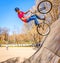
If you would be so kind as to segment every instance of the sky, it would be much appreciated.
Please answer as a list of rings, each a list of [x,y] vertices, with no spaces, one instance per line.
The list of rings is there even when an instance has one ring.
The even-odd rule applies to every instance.
[[[19,7],[20,9],[20,10],[24,11],[24,12],[28,10],[33,6],[34,6],[35,2],[35,0],[0,0],[0,26],[1,28],[5,27],[8,28],[10,33],[8,34],[12,34],[13,31],[16,30],[20,32],[21,32],[22,26],[23,26],[23,22],[18,18],[17,14],[14,9],[15,7]]]

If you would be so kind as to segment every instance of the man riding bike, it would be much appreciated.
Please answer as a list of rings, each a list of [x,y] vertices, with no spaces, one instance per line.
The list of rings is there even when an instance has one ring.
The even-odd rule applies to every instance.
[[[15,9],[16,13],[17,11],[18,16],[23,22],[27,23],[33,20],[34,20],[35,24],[35,25],[39,25],[39,23],[37,19],[37,18],[42,20],[46,20],[45,19],[44,17],[43,19],[36,15],[37,14],[30,16],[26,16],[27,13],[32,11],[28,10],[27,12],[20,11],[20,10],[17,6]]]

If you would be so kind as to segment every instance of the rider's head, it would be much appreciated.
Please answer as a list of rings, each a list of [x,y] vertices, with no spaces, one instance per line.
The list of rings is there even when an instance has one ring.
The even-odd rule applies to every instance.
[[[19,12],[20,10],[17,6],[15,9],[16,12]]]

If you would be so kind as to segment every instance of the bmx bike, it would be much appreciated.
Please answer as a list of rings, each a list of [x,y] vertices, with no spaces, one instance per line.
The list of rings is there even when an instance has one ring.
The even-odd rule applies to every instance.
[[[50,12],[52,8],[52,3],[50,1],[46,0],[42,1],[37,5],[37,8],[38,12],[42,14],[46,14]],[[49,34],[50,32],[50,28],[49,24],[47,24],[45,19],[42,19],[42,23],[39,24],[39,27],[37,24],[37,28],[36,28],[39,35],[45,36]],[[36,12],[35,10],[35,13],[31,12],[33,14],[37,13]],[[40,20],[41,20],[41,19],[40,18]]]

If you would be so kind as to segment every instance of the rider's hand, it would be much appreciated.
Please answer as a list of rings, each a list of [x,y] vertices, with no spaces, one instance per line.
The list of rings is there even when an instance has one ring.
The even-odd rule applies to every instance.
[[[22,17],[21,20],[25,20],[27,19]]]
[[[26,12],[24,13],[26,14],[31,11],[29,10]]]

